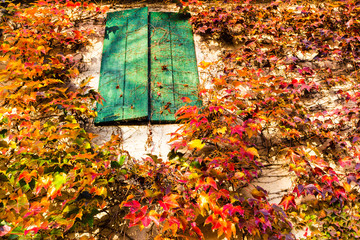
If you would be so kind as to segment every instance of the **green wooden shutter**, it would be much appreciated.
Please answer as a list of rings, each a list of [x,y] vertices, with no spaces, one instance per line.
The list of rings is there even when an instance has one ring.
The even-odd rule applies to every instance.
[[[98,114],[95,123],[102,123],[125,120],[144,119],[148,117],[148,8],[135,9],[108,13],[106,25],[100,74],[99,91],[105,100],[102,105],[97,104]]]
[[[175,121],[174,113],[185,103],[180,98],[187,97],[193,100],[191,104],[200,106],[198,95],[198,86],[199,82],[198,75],[192,28],[188,20],[181,15],[176,13],[150,12],[149,15],[150,47],[150,66],[151,70],[150,75],[151,82],[150,86],[151,92],[151,114],[150,118],[153,122],[170,121]]]
[[[145,120],[149,119],[154,122],[172,122],[176,120],[174,114],[183,104],[182,97],[189,97],[192,101],[192,105],[200,105],[198,98],[198,76],[192,29],[187,19],[176,13],[148,12],[148,8],[141,8],[116,12],[108,13],[106,27],[100,74],[99,92],[105,100],[103,105],[97,104],[98,115],[95,120],[96,124],[118,121]]]

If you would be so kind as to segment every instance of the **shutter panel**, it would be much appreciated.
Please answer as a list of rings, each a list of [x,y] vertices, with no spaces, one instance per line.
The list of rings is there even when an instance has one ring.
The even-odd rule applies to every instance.
[[[105,100],[102,105],[97,104],[98,115],[94,123],[102,123],[126,120],[139,120],[148,118],[148,93],[149,95],[148,86],[148,8],[135,9],[108,13],[106,25],[100,74],[99,91]]]
[[[182,97],[187,97],[193,100],[191,104],[200,106],[200,102],[198,98],[198,83],[199,83],[192,28],[189,22],[179,14],[173,13],[149,12],[150,44],[150,62],[151,98],[150,102],[151,108],[151,114],[150,119],[154,122],[162,122],[175,121],[174,113],[183,105]]]

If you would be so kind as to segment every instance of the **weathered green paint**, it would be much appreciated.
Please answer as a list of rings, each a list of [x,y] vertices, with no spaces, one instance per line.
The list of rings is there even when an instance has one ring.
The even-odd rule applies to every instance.
[[[154,122],[172,122],[176,120],[174,114],[183,104],[182,97],[188,97],[193,101],[191,105],[200,105],[198,98],[198,76],[192,29],[187,19],[176,13],[166,13],[154,12],[148,13],[148,8],[141,8],[116,12],[108,13],[106,27],[100,75],[99,91],[105,100],[102,105],[97,104],[98,114],[95,123],[102,123],[118,121],[141,120],[150,120]]]
[[[148,117],[148,8],[135,9],[109,13],[107,14],[107,18],[100,74],[99,92],[105,100],[102,105],[97,104],[98,115],[94,123],[101,123],[126,120],[145,119]]]
[[[150,82],[151,100],[150,102],[151,106],[151,120],[156,120],[173,121],[174,119],[175,106],[174,93],[174,88],[171,47],[171,33],[169,30],[170,26],[169,17],[169,13],[156,12],[156,13],[151,12],[149,15],[150,51],[150,70],[151,68],[150,76],[151,84]]]
[[[174,113],[182,106],[185,105],[181,98],[186,96],[192,100],[192,105],[200,105],[198,97],[198,83],[199,83],[192,28],[188,20],[179,14],[173,13],[149,12],[150,54],[150,71],[151,89],[151,114],[150,119],[155,122],[168,121],[175,121]]]

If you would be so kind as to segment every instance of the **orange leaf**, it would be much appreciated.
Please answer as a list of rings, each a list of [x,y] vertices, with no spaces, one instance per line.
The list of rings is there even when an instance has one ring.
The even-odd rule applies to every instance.
[[[203,69],[205,69],[209,67],[209,66],[213,64],[209,62],[201,61],[203,62],[200,62],[199,66]]]
[[[226,80],[223,78],[218,79],[220,78],[214,78],[213,81],[215,85],[219,85],[222,86],[226,85]]]
[[[190,103],[191,101],[192,100],[188,97],[182,97],[181,100],[186,103]]]
[[[217,185],[214,179],[210,177],[207,177],[206,180],[207,183],[211,186],[216,189],[218,189],[217,186]]]
[[[36,177],[37,176],[37,172],[34,170],[30,173],[27,171],[22,172],[19,176],[18,180],[20,180],[24,178],[26,183],[29,183],[31,181],[32,177]]]
[[[245,70],[237,70],[239,76],[241,77],[245,77],[249,75],[247,71]]]

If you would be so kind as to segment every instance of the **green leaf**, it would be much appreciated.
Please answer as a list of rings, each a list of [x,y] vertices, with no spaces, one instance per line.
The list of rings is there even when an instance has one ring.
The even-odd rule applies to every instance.
[[[57,174],[55,177],[53,182],[56,189],[59,189],[66,181],[66,174],[64,173],[60,173],[62,174]]]
[[[119,162],[115,161],[111,161],[111,168],[115,168],[116,169],[121,167],[121,164]]]
[[[87,141],[84,145],[85,150],[86,149],[90,149],[91,148],[91,144],[88,142]]]
[[[196,160],[196,161],[191,162],[190,166],[192,166],[192,167],[200,169],[201,167],[201,163],[200,165],[199,161]]]
[[[9,120],[6,116],[5,118],[1,119],[0,124],[6,123],[4,124],[8,123]]]
[[[20,237],[17,235],[12,234],[8,236],[7,239],[12,240],[18,239]],[[13,230],[12,232],[14,232]]]
[[[5,134],[6,134],[8,130],[6,129],[2,129],[0,132],[0,138],[5,138]]]
[[[120,167],[121,166],[124,164],[124,163],[126,159],[126,155],[122,155],[119,160]]]
[[[76,137],[75,142],[77,145],[82,145],[85,139],[83,138],[77,138]]]

